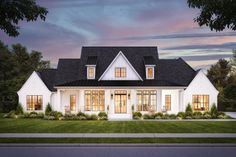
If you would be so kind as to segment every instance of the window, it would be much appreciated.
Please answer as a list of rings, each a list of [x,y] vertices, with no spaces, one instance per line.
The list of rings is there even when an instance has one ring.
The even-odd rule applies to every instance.
[[[156,111],[156,101],[157,103],[156,95],[156,91],[152,90],[142,90],[144,91],[139,90],[138,92],[137,90],[137,111]]]
[[[193,95],[192,98],[192,102],[194,110],[203,110],[201,111],[209,110],[209,95]]]
[[[76,105],[76,96],[74,95],[70,95],[70,111],[75,111]]]
[[[146,67],[146,78],[149,79],[154,79],[154,67]]]
[[[122,78],[126,77],[126,68],[124,67],[116,67],[115,70],[115,77],[118,78]]]
[[[105,105],[105,97],[104,92],[105,94],[104,90],[86,90],[85,93],[85,111],[104,111]]]
[[[171,109],[171,95],[165,95],[165,109],[166,111],[170,111]]]
[[[42,108],[43,100],[41,95],[28,95],[26,96],[27,110],[31,111],[38,110],[42,110]]]
[[[95,67],[87,67],[87,78],[90,79],[95,79]]]

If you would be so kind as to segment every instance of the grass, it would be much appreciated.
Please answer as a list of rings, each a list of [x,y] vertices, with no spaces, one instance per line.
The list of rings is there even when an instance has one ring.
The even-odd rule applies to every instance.
[[[210,138],[209,139],[205,138],[187,138],[189,139],[181,138],[141,138],[143,139],[137,138],[127,138],[129,139],[121,138],[122,139],[116,138],[105,138],[101,139],[95,138],[62,138],[58,139],[52,138],[35,138],[31,139],[27,138],[13,138],[15,139],[9,138],[0,138],[0,143],[118,143],[116,144],[123,143],[129,144],[134,143],[236,143],[236,138],[228,138],[224,139]]]
[[[171,122],[157,121],[53,121],[37,119],[4,119],[0,118],[0,133],[236,133],[236,121],[176,121]]]

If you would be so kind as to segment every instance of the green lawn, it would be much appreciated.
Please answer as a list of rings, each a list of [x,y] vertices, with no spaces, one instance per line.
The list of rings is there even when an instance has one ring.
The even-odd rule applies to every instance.
[[[203,121],[198,122],[194,121],[175,121],[171,122],[157,121],[53,121],[37,119],[0,119],[0,133],[236,133],[236,121],[219,121],[215,122]]]
[[[182,138],[145,138],[139,139],[141,138],[128,138],[130,139],[122,138],[98,138],[62,138],[58,139],[52,138],[35,138],[31,139],[27,138],[15,138],[11,139],[9,138],[5,139],[3,138],[1,139],[0,137],[0,143],[119,143],[117,144],[122,143],[236,143],[236,138],[219,139],[215,138],[206,139],[208,138],[186,138],[188,139]]]

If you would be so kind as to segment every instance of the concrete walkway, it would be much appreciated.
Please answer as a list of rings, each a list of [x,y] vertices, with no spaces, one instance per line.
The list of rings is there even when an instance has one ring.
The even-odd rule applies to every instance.
[[[233,118],[236,118],[236,112],[225,112],[226,114]]]
[[[0,138],[236,138],[236,133],[1,133],[0,136]]]

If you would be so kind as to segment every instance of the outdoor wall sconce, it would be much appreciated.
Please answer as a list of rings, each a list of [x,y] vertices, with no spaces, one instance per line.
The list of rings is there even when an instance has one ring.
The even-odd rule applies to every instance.
[[[130,99],[130,93],[128,93],[128,99]]]
[[[113,99],[113,93],[111,93],[111,99]]]

